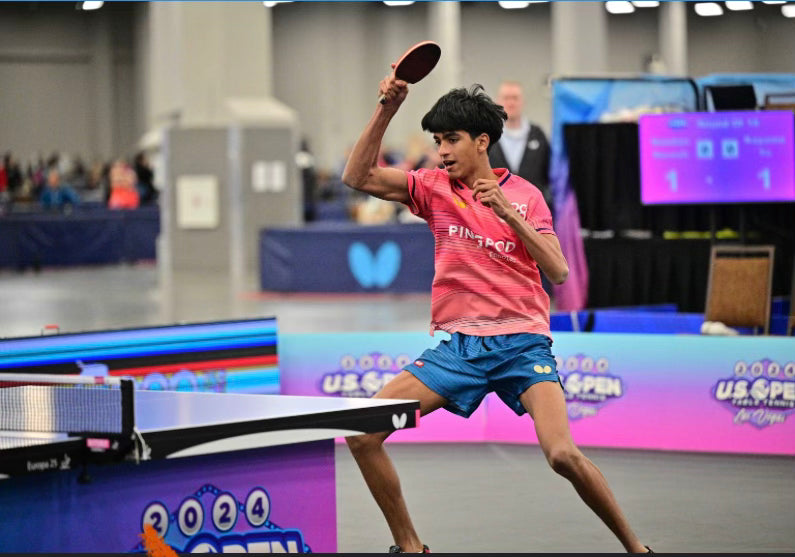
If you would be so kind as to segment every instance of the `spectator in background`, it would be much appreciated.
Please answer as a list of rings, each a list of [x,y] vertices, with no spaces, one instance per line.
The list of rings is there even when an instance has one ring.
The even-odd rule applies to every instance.
[[[317,203],[317,187],[318,183],[315,165],[315,159],[310,150],[307,139],[302,139],[300,143],[300,147],[295,156],[296,164],[301,174],[303,193],[304,215],[304,222],[310,222],[316,220],[317,212],[316,201]]]
[[[10,209],[17,197],[21,193],[23,182],[23,176],[19,164],[14,158],[10,151],[5,154],[0,162],[0,210],[4,212]]]
[[[67,176],[67,179],[70,184],[76,191],[80,192],[87,188],[87,172],[85,166],[81,157],[77,156],[71,162],[69,172]]]
[[[140,197],[136,186],[137,180],[136,174],[125,161],[119,160],[110,167],[110,195],[107,206],[111,209],[135,209],[139,207],[140,203]]]
[[[47,169],[54,168],[52,167],[59,168],[61,157],[59,153],[55,151],[51,153],[50,157],[46,159],[45,164]]]
[[[99,182],[100,183],[105,196],[104,199],[106,205],[109,203],[111,192],[110,174],[112,163],[106,162],[101,164]]]
[[[13,156],[10,151],[5,154],[3,161],[3,166],[5,169],[7,182],[6,183],[8,193],[12,198],[16,196],[21,188],[23,180],[23,175],[18,161]]]
[[[7,205],[10,203],[11,197],[8,187],[7,156],[0,160],[0,215],[5,214]]]
[[[8,160],[10,155],[6,154],[0,162],[0,192],[6,192],[8,189]]]
[[[79,196],[69,185],[62,183],[60,173],[56,165],[48,170],[46,185],[41,195],[40,200],[41,205],[44,210],[49,210],[67,212],[71,211],[80,201]]]
[[[501,138],[489,151],[489,157],[492,168],[508,168],[512,173],[521,177],[537,187],[542,193],[547,204],[554,216],[553,200],[549,187],[550,146],[546,136],[542,130],[523,116],[524,102],[522,85],[515,81],[503,81],[499,88],[496,100],[498,104],[502,105],[507,115]]]
[[[30,195],[31,199],[39,199],[44,190],[46,182],[47,167],[43,158],[39,155],[37,162],[30,166],[28,172],[31,182],[31,186]]]
[[[103,179],[103,163],[100,161],[95,161],[88,170],[85,177],[85,189],[80,192],[81,200],[85,203],[91,203],[101,205],[107,205],[108,195],[107,191],[108,187],[107,180]]]
[[[155,203],[158,197],[158,192],[154,185],[154,173],[144,152],[139,152],[134,159],[134,170],[137,179],[136,188],[138,192],[141,205],[145,205]]]
[[[514,81],[503,81],[498,90],[496,102],[502,105],[507,115],[501,138],[489,151],[489,157],[492,168],[507,168],[514,174],[523,178],[538,188],[551,212],[554,216],[553,198],[549,186],[549,170],[551,151],[548,141],[543,131],[523,116],[524,102],[522,85]],[[543,272],[541,276],[543,288],[552,301],[554,301],[554,288]]]

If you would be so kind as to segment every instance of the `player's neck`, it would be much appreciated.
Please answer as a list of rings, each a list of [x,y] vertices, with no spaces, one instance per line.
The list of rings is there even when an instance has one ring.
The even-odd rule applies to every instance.
[[[498,180],[499,176],[494,171],[489,164],[486,164],[478,168],[471,176],[463,177],[459,180],[469,189],[473,189],[475,181],[479,179]]]

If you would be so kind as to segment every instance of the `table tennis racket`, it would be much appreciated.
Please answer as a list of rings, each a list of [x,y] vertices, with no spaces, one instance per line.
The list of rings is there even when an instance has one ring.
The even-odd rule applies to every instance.
[[[414,45],[407,50],[396,63],[394,70],[396,78],[411,84],[417,83],[429,74],[434,68],[441,56],[441,48],[435,41],[424,41]],[[378,101],[382,104],[385,104],[385,98],[383,94]]]

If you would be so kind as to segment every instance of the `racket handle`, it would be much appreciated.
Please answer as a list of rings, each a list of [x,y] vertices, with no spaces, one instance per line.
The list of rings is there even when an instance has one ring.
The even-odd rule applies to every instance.
[[[386,103],[386,99],[385,95],[381,94],[379,98],[379,102],[380,104],[384,104]]]

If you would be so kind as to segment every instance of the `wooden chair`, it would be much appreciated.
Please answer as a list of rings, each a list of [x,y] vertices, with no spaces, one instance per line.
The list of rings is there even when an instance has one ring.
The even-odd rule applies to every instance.
[[[763,108],[766,110],[791,110],[795,112],[795,91],[785,93],[781,93],[767,94],[765,97],[765,102]]]
[[[774,256],[775,246],[712,246],[705,313],[705,321],[718,321],[730,326],[741,326],[761,328],[764,334],[769,334]]]

